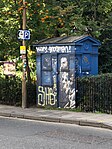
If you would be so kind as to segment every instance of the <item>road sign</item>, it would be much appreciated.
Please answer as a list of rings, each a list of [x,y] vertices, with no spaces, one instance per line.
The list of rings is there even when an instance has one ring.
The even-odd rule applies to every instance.
[[[20,46],[20,54],[26,54],[26,46]]]
[[[18,39],[25,40],[29,40],[30,38],[30,31],[28,30],[19,30],[18,33]]]

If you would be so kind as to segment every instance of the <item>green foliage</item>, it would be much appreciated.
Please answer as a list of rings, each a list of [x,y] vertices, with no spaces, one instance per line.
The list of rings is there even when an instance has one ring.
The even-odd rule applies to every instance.
[[[105,73],[109,72],[107,73],[112,73],[112,68],[111,70],[112,66],[112,27],[108,27],[110,28],[106,28],[103,32],[102,30],[102,35],[100,36],[100,40],[101,39],[103,44],[102,45],[99,50],[100,54],[99,55],[99,70],[101,73]]]
[[[28,99],[27,104],[29,106],[35,106],[36,104],[36,82],[34,81],[28,83],[27,81],[27,101]]]
[[[2,0],[2,2],[0,2],[0,31],[0,60],[4,60],[11,56],[12,55],[17,56],[17,55],[19,51],[18,52],[16,51],[18,48],[19,44],[17,40],[17,31],[19,27],[19,22],[18,20],[19,16],[17,12],[17,4],[12,1]]]
[[[112,62],[111,56],[112,54],[112,17],[112,0],[74,0],[76,1],[70,0],[26,0],[27,20],[27,24],[26,28],[31,31],[31,40],[26,42],[27,47],[32,44],[35,40],[39,40],[44,38],[60,36],[65,35],[77,35],[88,34],[100,40],[102,44],[99,51],[100,52],[99,57],[99,67],[100,73],[108,72],[112,72],[111,66]],[[22,0],[13,0],[15,1],[7,0],[1,0],[0,5],[0,57],[0,61],[5,60],[14,59],[20,57],[19,51],[19,47],[22,43],[17,38],[17,33],[19,29],[22,29],[22,19],[23,7]],[[34,62],[34,57],[29,57],[29,59],[33,59],[32,62]]]
[[[18,78],[6,78],[0,77],[0,104],[6,104],[10,105],[21,106],[22,96],[22,90],[20,89],[22,89],[21,85],[22,87],[22,83],[20,79]],[[30,82],[28,83],[27,81],[27,94],[28,106],[35,105],[36,101],[36,86],[35,82]]]
[[[19,79],[11,78],[6,79],[1,77],[0,78],[0,103],[3,104],[15,105],[18,104],[20,105],[21,103],[21,81]]]

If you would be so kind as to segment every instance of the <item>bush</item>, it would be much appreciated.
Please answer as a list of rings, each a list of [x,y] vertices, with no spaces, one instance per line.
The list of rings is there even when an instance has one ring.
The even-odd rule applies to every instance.
[[[20,79],[18,78],[12,78],[12,77],[5,79],[7,78],[0,77],[0,104],[4,104],[11,105],[21,106],[22,96],[22,83]],[[35,104],[36,102],[36,85],[34,81],[34,83],[32,82],[28,83],[27,81],[27,97],[28,103],[27,103],[29,106]]]

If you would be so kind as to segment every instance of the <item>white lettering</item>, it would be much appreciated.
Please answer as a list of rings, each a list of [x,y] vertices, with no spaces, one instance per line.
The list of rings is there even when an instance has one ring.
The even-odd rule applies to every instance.
[[[45,46],[46,47],[36,47],[37,53],[71,53],[72,52],[71,47],[72,46],[53,46],[49,47]]]

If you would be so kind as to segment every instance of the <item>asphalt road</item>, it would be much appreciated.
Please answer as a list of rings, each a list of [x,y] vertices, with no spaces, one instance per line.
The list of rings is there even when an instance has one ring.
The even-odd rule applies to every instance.
[[[112,131],[110,130],[98,128],[84,127],[74,125],[66,124],[51,123],[36,121],[24,120],[12,119],[0,117],[0,149],[112,149]]]

